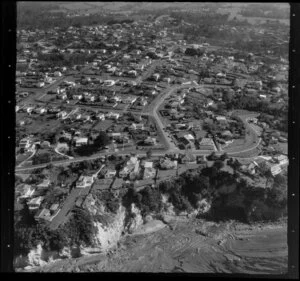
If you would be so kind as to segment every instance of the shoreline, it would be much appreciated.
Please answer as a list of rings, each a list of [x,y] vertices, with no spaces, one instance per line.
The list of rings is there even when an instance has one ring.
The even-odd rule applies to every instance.
[[[187,264],[187,268],[182,270],[189,272],[213,272],[211,267],[207,264],[202,266],[200,261],[207,263],[210,259],[213,262],[217,261],[219,270],[225,270],[226,261],[235,261],[242,265],[243,268],[247,266],[246,260],[251,260],[251,264],[255,267],[254,258],[261,259],[265,262],[272,264],[272,256],[274,262],[281,259],[283,263],[287,249],[287,222],[283,220],[277,222],[246,224],[234,221],[230,221],[218,223],[192,218],[183,218],[179,216],[180,220],[174,219],[167,224],[158,220],[151,221],[140,227],[136,233],[123,235],[117,244],[105,253],[87,255],[77,258],[55,260],[43,266],[37,266],[28,270],[22,269],[17,269],[17,271],[29,272],[35,271],[42,272],[57,272],[76,271],[80,272],[99,271],[128,271],[131,267],[133,271],[143,271],[139,262],[135,264],[134,259],[143,260],[143,256],[154,255],[161,255],[160,262],[166,266],[164,272],[171,272],[170,264],[178,264],[175,257],[181,252],[180,248],[185,249],[182,253]],[[148,265],[142,265],[147,267],[153,262],[152,268],[152,272],[161,271],[154,261],[155,259]],[[132,260],[126,258],[126,255],[133,256]],[[196,271],[194,263],[198,264],[199,268]],[[189,271],[190,264],[193,264],[193,270]],[[196,260],[192,259],[196,254]],[[163,254],[162,250],[167,252]],[[197,232],[200,228],[201,232]],[[285,268],[283,264],[281,268]]]

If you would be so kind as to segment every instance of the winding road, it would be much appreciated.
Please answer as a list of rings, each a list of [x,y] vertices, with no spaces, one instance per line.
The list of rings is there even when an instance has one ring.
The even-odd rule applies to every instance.
[[[147,115],[151,116],[156,119],[157,128],[164,139],[166,145],[166,149],[162,151],[153,151],[152,156],[163,156],[166,154],[174,153],[175,154],[185,153],[185,151],[178,149],[168,134],[164,129],[164,126],[158,114],[158,110],[161,105],[164,101],[167,98],[176,91],[183,88],[188,88],[192,85],[181,85],[171,86],[166,89],[165,93],[160,96],[155,102],[153,109],[149,112],[141,113],[143,115]],[[58,166],[59,165],[67,165],[73,163],[90,160],[94,160],[106,155],[111,155],[111,152],[101,152],[95,154],[91,156],[74,158],[75,159],[69,159],[51,162],[52,165]],[[234,156],[239,154],[251,151],[259,146],[261,142],[261,138],[249,148],[238,151],[230,152],[226,152],[230,156],[238,159],[240,158],[245,158],[243,157]],[[49,162],[45,164],[41,164],[28,167],[16,167],[16,172],[36,169],[45,167],[50,164]],[[146,155],[146,152],[138,150],[129,150],[116,153],[121,156],[126,155],[133,153],[138,154],[142,156]],[[197,156],[202,155],[206,156],[212,153],[211,151],[195,150],[192,149],[188,151]],[[258,135],[256,130],[251,126],[247,122],[247,120],[243,120],[246,124],[248,128]],[[218,155],[224,153],[224,151],[215,153]],[[254,157],[250,157],[249,159],[254,159]],[[205,85],[201,85],[201,87],[205,87]]]

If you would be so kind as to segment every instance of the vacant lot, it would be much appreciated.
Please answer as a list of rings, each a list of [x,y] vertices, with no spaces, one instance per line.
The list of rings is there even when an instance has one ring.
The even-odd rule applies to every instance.
[[[16,116],[16,121],[18,122],[22,120],[28,120],[30,124],[26,124],[26,133],[31,134],[41,134],[46,133],[57,132],[61,126],[61,120],[56,118],[56,117],[50,119],[49,116],[36,114],[32,115],[31,116],[26,113],[18,113]]]
[[[105,120],[101,121],[102,120],[98,121],[94,127],[92,128],[95,130],[100,130],[98,131],[102,130],[104,131],[111,127],[113,123],[113,120]]]

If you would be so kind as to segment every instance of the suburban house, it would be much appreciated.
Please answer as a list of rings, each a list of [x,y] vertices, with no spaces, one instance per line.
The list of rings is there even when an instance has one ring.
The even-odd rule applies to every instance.
[[[83,97],[83,95],[81,94],[73,94],[72,97],[74,100],[81,100]]]
[[[224,116],[216,116],[215,119],[219,122],[226,122],[226,117]]]
[[[193,135],[191,134],[186,134],[185,133],[184,138],[190,142],[192,141],[193,143],[195,140],[195,139]]]
[[[202,139],[199,144],[200,146],[200,150],[216,150],[214,142],[211,138],[202,138]]]
[[[129,97],[125,97],[122,99],[122,103],[129,104],[133,104],[137,99],[137,97],[131,96],[127,96]]]
[[[56,71],[52,74],[56,77],[61,77],[62,75],[62,73],[60,71]]]
[[[274,157],[274,160],[281,166],[287,165],[288,163],[288,157],[284,155],[280,155],[276,157]]]
[[[32,198],[27,204],[30,210],[35,210],[39,208],[41,204],[44,199],[44,196],[40,196],[38,197]]]
[[[44,188],[48,188],[50,186],[51,182],[49,179],[44,179],[41,183],[37,185],[37,188],[42,188],[40,189]]]
[[[94,180],[94,177],[90,176],[84,176],[82,174],[76,183],[76,188],[84,188],[89,187],[93,184]]]
[[[19,146],[21,149],[25,149],[26,150],[30,148],[31,146],[31,140],[28,138],[25,138],[21,139],[21,140],[19,144]]]
[[[268,163],[266,164],[270,164],[268,165],[270,170],[270,171],[273,176],[275,176],[281,173],[282,171],[281,166],[278,164],[274,164],[276,165]]]
[[[62,118],[62,119],[67,116],[67,112],[66,111],[62,111],[60,112],[59,112],[56,114],[57,118]]]
[[[79,137],[75,139],[75,146],[78,147],[82,146],[83,145],[87,145],[88,143],[88,138],[86,137]]]
[[[233,135],[232,134],[229,130],[226,130],[221,133],[222,138],[227,139],[225,140],[229,140],[232,139]]]
[[[154,168],[153,167],[153,162],[148,162],[148,161],[144,163],[144,173],[143,178],[146,179],[150,178],[154,178],[156,173],[156,169]]]
[[[24,184],[21,189],[18,189],[18,190],[20,194],[19,198],[28,198],[32,197],[33,193],[34,195],[35,189],[35,188],[30,185]]]
[[[105,121],[105,114],[103,113],[99,113],[99,115],[98,113],[96,117],[98,118],[98,119],[103,121],[104,119]]]
[[[150,145],[156,145],[157,143],[157,142],[156,138],[155,138],[148,136],[144,141],[145,144]]]
[[[43,208],[39,213],[35,215],[35,219],[38,220],[44,220],[49,221],[51,222],[55,216],[59,213],[60,209],[57,209],[59,205],[60,204],[53,204],[50,209]],[[55,210],[53,207],[54,205],[56,208]]]
[[[132,128],[134,130],[143,130],[144,128],[144,124],[140,123],[136,124],[138,123],[134,123],[129,127]]]
[[[258,167],[258,163],[255,161],[251,162],[246,168],[246,169],[248,172],[249,173],[252,175],[253,175],[255,174]]]
[[[115,119],[115,120],[119,119],[120,115],[121,114],[117,113],[110,112],[106,114],[106,117],[111,119]]]
[[[111,178],[115,177],[117,172],[116,171],[115,169],[108,169],[106,172],[104,177],[107,178]]]

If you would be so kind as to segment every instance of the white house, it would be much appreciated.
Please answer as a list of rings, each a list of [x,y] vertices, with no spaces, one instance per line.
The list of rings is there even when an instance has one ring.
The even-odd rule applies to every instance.
[[[38,197],[32,198],[27,204],[30,210],[34,210],[39,208],[41,204],[44,199],[44,196],[40,196]]]
[[[154,145],[156,145],[157,141],[156,138],[151,138],[153,137],[148,136],[144,141],[145,144]]]
[[[49,179],[44,179],[43,182],[36,186],[39,188],[46,188],[50,186],[51,182]]]
[[[155,74],[154,72],[153,77],[155,80],[156,81],[158,81],[159,77],[160,79],[160,74],[156,73]]]
[[[105,178],[112,178],[116,176],[116,170],[108,169],[106,173],[105,174]]]
[[[270,170],[272,175],[275,176],[278,174],[280,174],[282,171],[281,166],[278,164],[274,164],[276,165],[270,165]]]
[[[224,116],[216,116],[216,120],[219,122],[226,121],[226,117]]]
[[[116,120],[119,119],[120,115],[119,113],[110,112],[106,114],[106,116],[107,118],[116,119]]]
[[[22,188],[21,192],[21,196],[18,198],[28,198],[32,197],[33,193],[34,195],[35,189],[35,188],[30,185],[25,184]]]
[[[129,127],[135,130],[143,130],[144,128],[144,124],[140,123],[138,124],[134,123]]]
[[[81,100],[83,97],[83,95],[81,94],[73,94],[72,97],[74,100],[78,99],[76,100]]]
[[[62,73],[60,71],[56,71],[52,74],[56,77],[61,77],[62,75]]]
[[[34,107],[32,106],[30,106],[26,108],[26,112],[30,114],[31,114],[34,109]]]
[[[41,88],[45,86],[45,82],[41,81],[39,82],[37,82],[36,85],[37,87]]]
[[[283,166],[288,164],[288,157],[284,155],[280,155],[276,157],[275,156],[275,160],[279,163],[279,165]]]
[[[111,86],[115,85],[115,81],[113,80],[105,80],[104,83],[105,86]]]
[[[21,140],[19,144],[19,147],[25,149],[25,150],[30,148],[31,146],[31,142],[29,138],[25,138],[21,139]]]
[[[56,114],[57,118],[63,118],[67,116],[67,112],[66,111],[63,111],[59,112]]]
[[[189,141],[193,141],[194,143],[195,139],[191,134],[187,134],[183,136],[185,137],[184,138],[188,140]]]
[[[43,107],[42,107],[35,109],[35,112],[39,114],[43,114],[47,112],[47,109]]]
[[[99,115],[98,113],[96,117],[98,118],[98,119],[103,121],[104,119],[105,121],[105,114],[103,113],[99,113]]]
[[[84,188],[88,187],[92,185],[94,181],[94,178],[91,176],[85,176],[81,175],[79,179],[76,183],[76,188]]]
[[[83,145],[87,145],[88,141],[88,138],[86,137],[78,137],[80,138],[76,138],[75,143],[76,147],[79,147]]]

